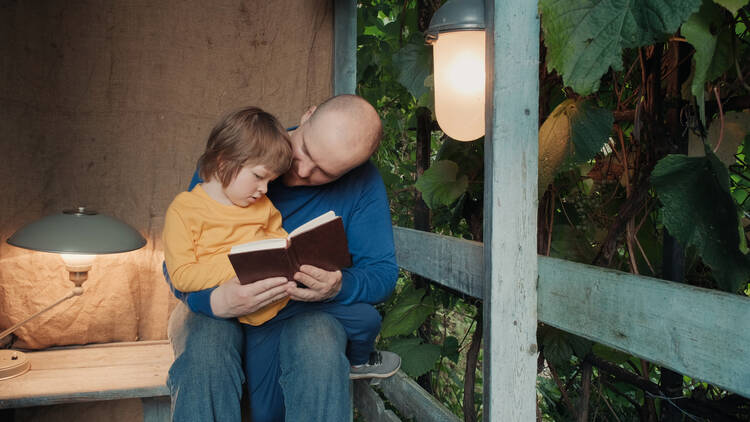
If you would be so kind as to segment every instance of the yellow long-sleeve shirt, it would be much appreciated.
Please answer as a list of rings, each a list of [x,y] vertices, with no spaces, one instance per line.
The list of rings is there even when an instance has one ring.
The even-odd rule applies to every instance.
[[[185,292],[197,291],[217,286],[236,276],[228,257],[231,246],[256,240],[283,237],[287,234],[282,227],[281,215],[265,195],[255,203],[245,208],[231,205],[224,205],[214,200],[203,190],[201,185],[197,185],[192,191],[179,193],[173,201],[166,212],[163,234],[166,266],[174,287]],[[287,304],[288,298],[269,305],[251,314],[237,318],[240,322],[252,325],[260,325],[272,318]]]

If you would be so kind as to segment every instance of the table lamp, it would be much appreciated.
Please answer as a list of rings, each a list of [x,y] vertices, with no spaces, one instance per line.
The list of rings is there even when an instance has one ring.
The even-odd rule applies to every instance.
[[[0,340],[23,325],[66,300],[83,293],[82,287],[96,255],[127,252],[138,249],[146,244],[146,240],[133,228],[120,220],[100,214],[83,206],[56,214],[46,216],[23,227],[13,234],[7,241],[11,245],[31,250],[61,254],[71,281],[75,286],[69,293],[38,312],[0,333]],[[30,363],[22,352],[10,349],[0,350],[0,380],[6,379],[21,375],[30,369]]]

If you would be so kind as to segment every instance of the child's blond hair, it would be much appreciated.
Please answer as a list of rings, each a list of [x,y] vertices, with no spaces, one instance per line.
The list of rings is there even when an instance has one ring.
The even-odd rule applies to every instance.
[[[292,150],[287,132],[274,116],[257,107],[247,107],[228,114],[213,128],[207,142],[205,151],[199,159],[199,175],[205,182],[216,176],[224,187],[228,186],[245,165],[263,165],[270,171],[278,175],[285,173],[290,168],[292,157]]]

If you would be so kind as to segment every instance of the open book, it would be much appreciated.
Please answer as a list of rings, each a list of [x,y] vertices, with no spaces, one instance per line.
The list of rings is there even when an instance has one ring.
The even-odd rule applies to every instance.
[[[349,253],[346,236],[341,217],[336,216],[334,211],[330,211],[305,223],[294,230],[285,238],[269,239],[254,241],[232,247],[229,255],[229,259],[241,283],[245,284],[271,277],[283,276],[290,280],[301,265],[312,265],[329,271],[333,271],[351,266],[351,257]]]

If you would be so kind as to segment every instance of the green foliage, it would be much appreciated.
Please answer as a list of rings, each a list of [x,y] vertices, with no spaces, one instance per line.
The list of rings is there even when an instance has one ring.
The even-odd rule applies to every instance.
[[[405,87],[414,98],[419,99],[426,95],[430,94],[431,88],[425,85],[426,80],[432,72],[432,52],[430,48],[425,45],[424,38],[421,33],[415,33],[407,44],[402,47],[393,57],[394,66],[398,69],[398,82]]]
[[[543,19],[543,30],[545,43],[547,47],[547,68],[557,70],[563,77],[564,82],[580,94],[586,95],[599,90],[600,79],[609,69],[622,70],[622,48],[631,48],[643,46],[666,38],[677,30],[682,22],[699,8],[701,0],[635,0],[627,2],[615,2],[604,0],[541,0],[539,4]]]
[[[468,186],[468,178],[466,175],[458,176],[458,166],[455,162],[447,160],[434,162],[423,174],[418,180],[415,186],[422,194],[423,199],[428,206],[433,209],[443,206],[449,205],[456,201],[466,190]]]
[[[541,325],[537,331],[538,342],[542,347],[545,358],[552,364],[556,366],[564,366],[568,364],[572,355],[582,358],[586,356],[591,349],[592,345],[590,341],[547,325]]]
[[[750,151],[748,111],[728,111],[727,106],[747,95],[750,9],[747,0],[607,0],[539,0],[547,70],[558,72],[540,75],[540,194],[551,186],[540,207],[540,242],[548,238],[551,256],[662,278],[662,236],[665,228],[687,249],[686,283],[709,287],[717,286],[750,295],[747,233],[750,229],[750,176],[745,151]],[[483,142],[458,143],[432,131],[430,167],[417,181],[415,158],[417,116],[432,115],[431,47],[425,46],[417,24],[417,1],[373,0],[358,3],[358,92],[377,108],[384,124],[384,138],[374,159],[383,176],[390,200],[394,224],[409,227],[413,224],[416,192],[429,204],[433,231],[480,240],[483,191]],[[459,416],[463,411],[463,376],[476,310],[474,305],[432,284],[417,290],[408,276],[400,279],[398,291],[385,309],[381,345],[402,355],[405,372],[429,381],[437,397]],[[582,400],[581,366],[585,356],[592,354],[644,380],[659,383],[659,367],[645,365],[637,358],[543,325],[537,338],[547,365],[538,378],[538,402],[542,421],[578,420],[563,398],[563,390],[576,407]],[[648,401],[654,400],[656,412],[667,402],[649,396],[637,386],[594,369],[589,402],[590,420],[638,420],[651,411]],[[668,142],[689,131],[702,155],[704,142],[717,151],[700,157],[670,156],[658,161],[675,147]],[[729,393],[684,377],[685,400],[695,396],[719,398]],[[684,97],[662,98],[669,79],[679,73]],[[667,111],[678,111],[681,127],[667,127]],[[481,415],[481,373],[478,369],[475,402]],[[681,46],[679,65],[667,60],[678,42]],[[720,94],[723,112],[714,107],[714,91]],[[633,207],[637,210],[625,223],[621,215]],[[685,80],[687,73],[680,63],[692,64],[692,75]],[[702,126],[696,117],[706,111]]]
[[[583,163],[594,158],[608,141],[610,136],[613,122],[613,116],[611,111],[598,107],[590,101],[567,99],[560,103],[551,113],[545,121],[539,131],[539,192],[543,193],[565,161],[570,165]]]
[[[632,358],[629,354],[608,347],[598,343],[594,344],[591,350],[595,355],[608,361],[614,363],[619,364],[623,364]]]
[[[723,14],[722,9],[710,0],[704,0],[699,12],[693,14],[682,26],[681,31],[687,40],[696,50],[694,57],[694,72],[691,87],[691,91],[696,98],[700,111],[701,121],[705,123],[705,83],[716,78],[725,72],[734,61],[732,50],[732,29],[723,24]]]
[[[415,332],[436,309],[431,297],[424,297],[425,291],[422,289],[413,289],[413,285],[403,291],[396,299],[393,307],[383,320],[381,331],[381,335],[385,338],[402,335],[409,335]]]
[[[575,154],[574,158],[576,163],[582,163],[592,159],[599,153],[604,145],[608,142],[614,120],[612,112],[597,106],[590,101],[581,101],[575,113],[568,114],[571,121],[571,135],[574,146],[574,150]]]
[[[664,206],[662,219],[667,230],[684,245],[695,246],[705,263],[711,267],[716,275],[717,281],[723,289],[735,292],[745,285],[750,277],[750,258],[742,253],[739,248],[737,208],[729,193],[729,176],[726,168],[708,148],[705,157],[690,157],[679,155],[670,155],[664,158],[658,163],[651,176],[651,182]]]
[[[441,350],[440,346],[423,342],[418,338],[396,338],[391,341],[389,349],[402,357],[402,369],[409,375],[413,377],[419,377],[434,368],[441,354]]]
[[[748,4],[748,0],[716,0],[715,2],[730,11],[733,15],[737,15],[738,10],[744,6]]]
[[[459,343],[457,338],[453,336],[447,336],[441,348],[441,355],[449,359],[455,363],[458,363],[459,357]]]
[[[714,152],[719,159],[727,166],[734,166],[737,162],[737,157],[740,146],[744,143],[747,136],[750,132],[750,112],[727,112],[724,116],[723,122],[714,120],[708,129],[705,142]],[[688,154],[692,156],[702,156],[704,153],[704,142],[698,135],[692,135],[690,139],[690,146]],[[745,155],[743,150],[742,157]]]

